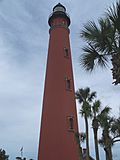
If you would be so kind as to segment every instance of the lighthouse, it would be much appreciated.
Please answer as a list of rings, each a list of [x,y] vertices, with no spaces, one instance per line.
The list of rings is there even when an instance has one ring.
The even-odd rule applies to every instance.
[[[77,116],[76,109],[75,98],[74,83],[72,66],[71,53],[69,36],[70,32],[69,25],[70,27],[70,18],[67,13],[66,9],[63,5],[59,3],[53,8],[53,12],[49,17],[48,23],[50,27],[49,32],[50,37],[49,38],[48,57],[47,62],[45,82],[43,101],[42,116],[41,122],[40,137],[38,153],[38,160],[79,160],[79,156],[78,145],[75,139],[75,133],[78,132]]]

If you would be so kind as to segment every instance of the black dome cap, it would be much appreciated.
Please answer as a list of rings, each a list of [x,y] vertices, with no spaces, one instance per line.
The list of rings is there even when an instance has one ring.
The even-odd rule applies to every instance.
[[[60,7],[64,8],[65,12],[66,10],[66,8],[60,3],[58,3],[55,7],[54,5],[53,12],[56,7]]]

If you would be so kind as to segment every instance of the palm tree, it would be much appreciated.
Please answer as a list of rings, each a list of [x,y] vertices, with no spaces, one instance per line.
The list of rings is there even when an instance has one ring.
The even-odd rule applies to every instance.
[[[98,100],[94,102],[92,106],[92,113],[93,115],[92,126],[94,134],[94,140],[95,146],[96,160],[99,160],[99,156],[98,141],[98,135],[97,134],[99,126],[99,122],[97,117],[99,112],[100,112],[101,106],[101,102]]]
[[[102,134],[102,138],[99,141],[99,142],[101,145],[102,147],[103,145],[106,155],[106,160],[112,160],[112,147],[116,142],[120,142],[120,117],[116,118],[110,117],[109,114],[110,108],[108,107],[106,111],[104,110],[102,114],[98,116],[99,121],[101,126],[103,130]]]
[[[115,117],[113,124],[112,122],[111,131],[110,129],[112,136],[112,144],[117,143],[115,142],[120,142],[120,117],[116,118]]]
[[[79,89],[78,90],[76,93],[76,99],[78,99],[78,101],[81,105],[81,107],[80,114],[84,117],[86,129],[86,142],[87,156],[87,160],[89,160],[89,138],[88,123],[88,119],[91,115],[91,106],[90,104],[96,96],[96,92],[90,92],[90,88],[86,87],[88,88],[82,89],[83,88]]]
[[[111,128],[114,121],[114,118],[112,118],[109,116],[110,108],[108,107],[105,109],[108,111],[103,110],[103,112],[101,112],[101,113],[98,117],[99,122],[102,129],[102,137],[99,141],[99,142],[104,148],[106,155],[106,160],[112,160],[112,152],[111,148],[113,144],[112,141],[111,132]]]
[[[81,34],[81,36],[86,42],[87,43],[85,47],[82,48],[83,52],[83,53],[80,58],[80,63],[86,71],[93,71],[97,66],[106,67],[108,66],[108,62],[112,62],[113,67],[112,69],[113,79],[117,79],[116,80],[115,82],[112,82],[116,84],[120,83],[120,1],[119,1],[114,5],[113,3],[113,7],[111,7],[107,10],[106,15],[104,18],[99,18],[98,23],[97,25],[94,21],[90,21],[86,24],[84,26],[80,34]]]
[[[98,137],[97,133],[100,125],[100,116],[102,119],[103,116],[108,115],[108,114],[110,110],[110,108],[106,106],[105,108],[101,110],[101,104],[100,100],[97,100],[93,103],[92,108],[92,118],[93,116],[92,122],[92,126],[94,134],[95,149],[96,156],[96,160],[99,160],[99,156],[98,141]]]

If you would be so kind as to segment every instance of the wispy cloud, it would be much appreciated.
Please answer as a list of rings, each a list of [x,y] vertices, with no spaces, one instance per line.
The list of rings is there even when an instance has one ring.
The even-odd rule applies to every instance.
[[[40,120],[42,101],[44,80],[47,55],[49,34],[48,17],[52,10],[52,7],[57,4],[55,0],[48,2],[41,0],[21,0],[2,0],[0,3],[0,128],[1,132],[0,141],[1,142],[0,147],[5,148],[11,156],[11,159],[14,159],[19,153],[21,146],[24,146],[25,155],[31,157],[29,158],[37,159],[37,151],[39,134]],[[101,3],[101,0],[94,0],[91,2],[88,0],[84,1],[80,1],[76,0],[71,2],[60,0],[67,8],[72,20],[71,29],[71,41],[73,62],[75,77],[75,83],[76,89],[82,87],[91,86],[93,90],[97,90],[99,96],[104,100],[104,104],[117,105],[120,103],[119,98],[120,96],[119,91],[119,87],[113,87],[111,84],[111,80],[110,73],[106,72],[102,73],[98,72],[92,76],[87,75],[80,67],[78,61],[79,54],[81,50],[82,42],[79,37],[79,30],[82,26],[82,23],[85,22],[92,17],[96,18],[97,16],[102,14],[105,7],[113,1],[106,0]],[[115,114],[117,109],[115,108]]]

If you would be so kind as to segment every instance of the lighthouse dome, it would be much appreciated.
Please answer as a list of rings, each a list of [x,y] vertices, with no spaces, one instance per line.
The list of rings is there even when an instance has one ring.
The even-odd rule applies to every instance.
[[[53,12],[61,11],[62,12],[66,12],[66,8],[60,3],[59,3],[53,8]]]
[[[66,12],[66,8],[60,3],[59,3],[55,6],[54,6],[52,14],[49,16],[49,18],[48,22],[50,26],[52,26],[51,23],[53,20],[54,19],[61,17],[61,18],[65,18],[67,22],[67,26],[71,25],[70,24],[70,18],[68,14]]]

